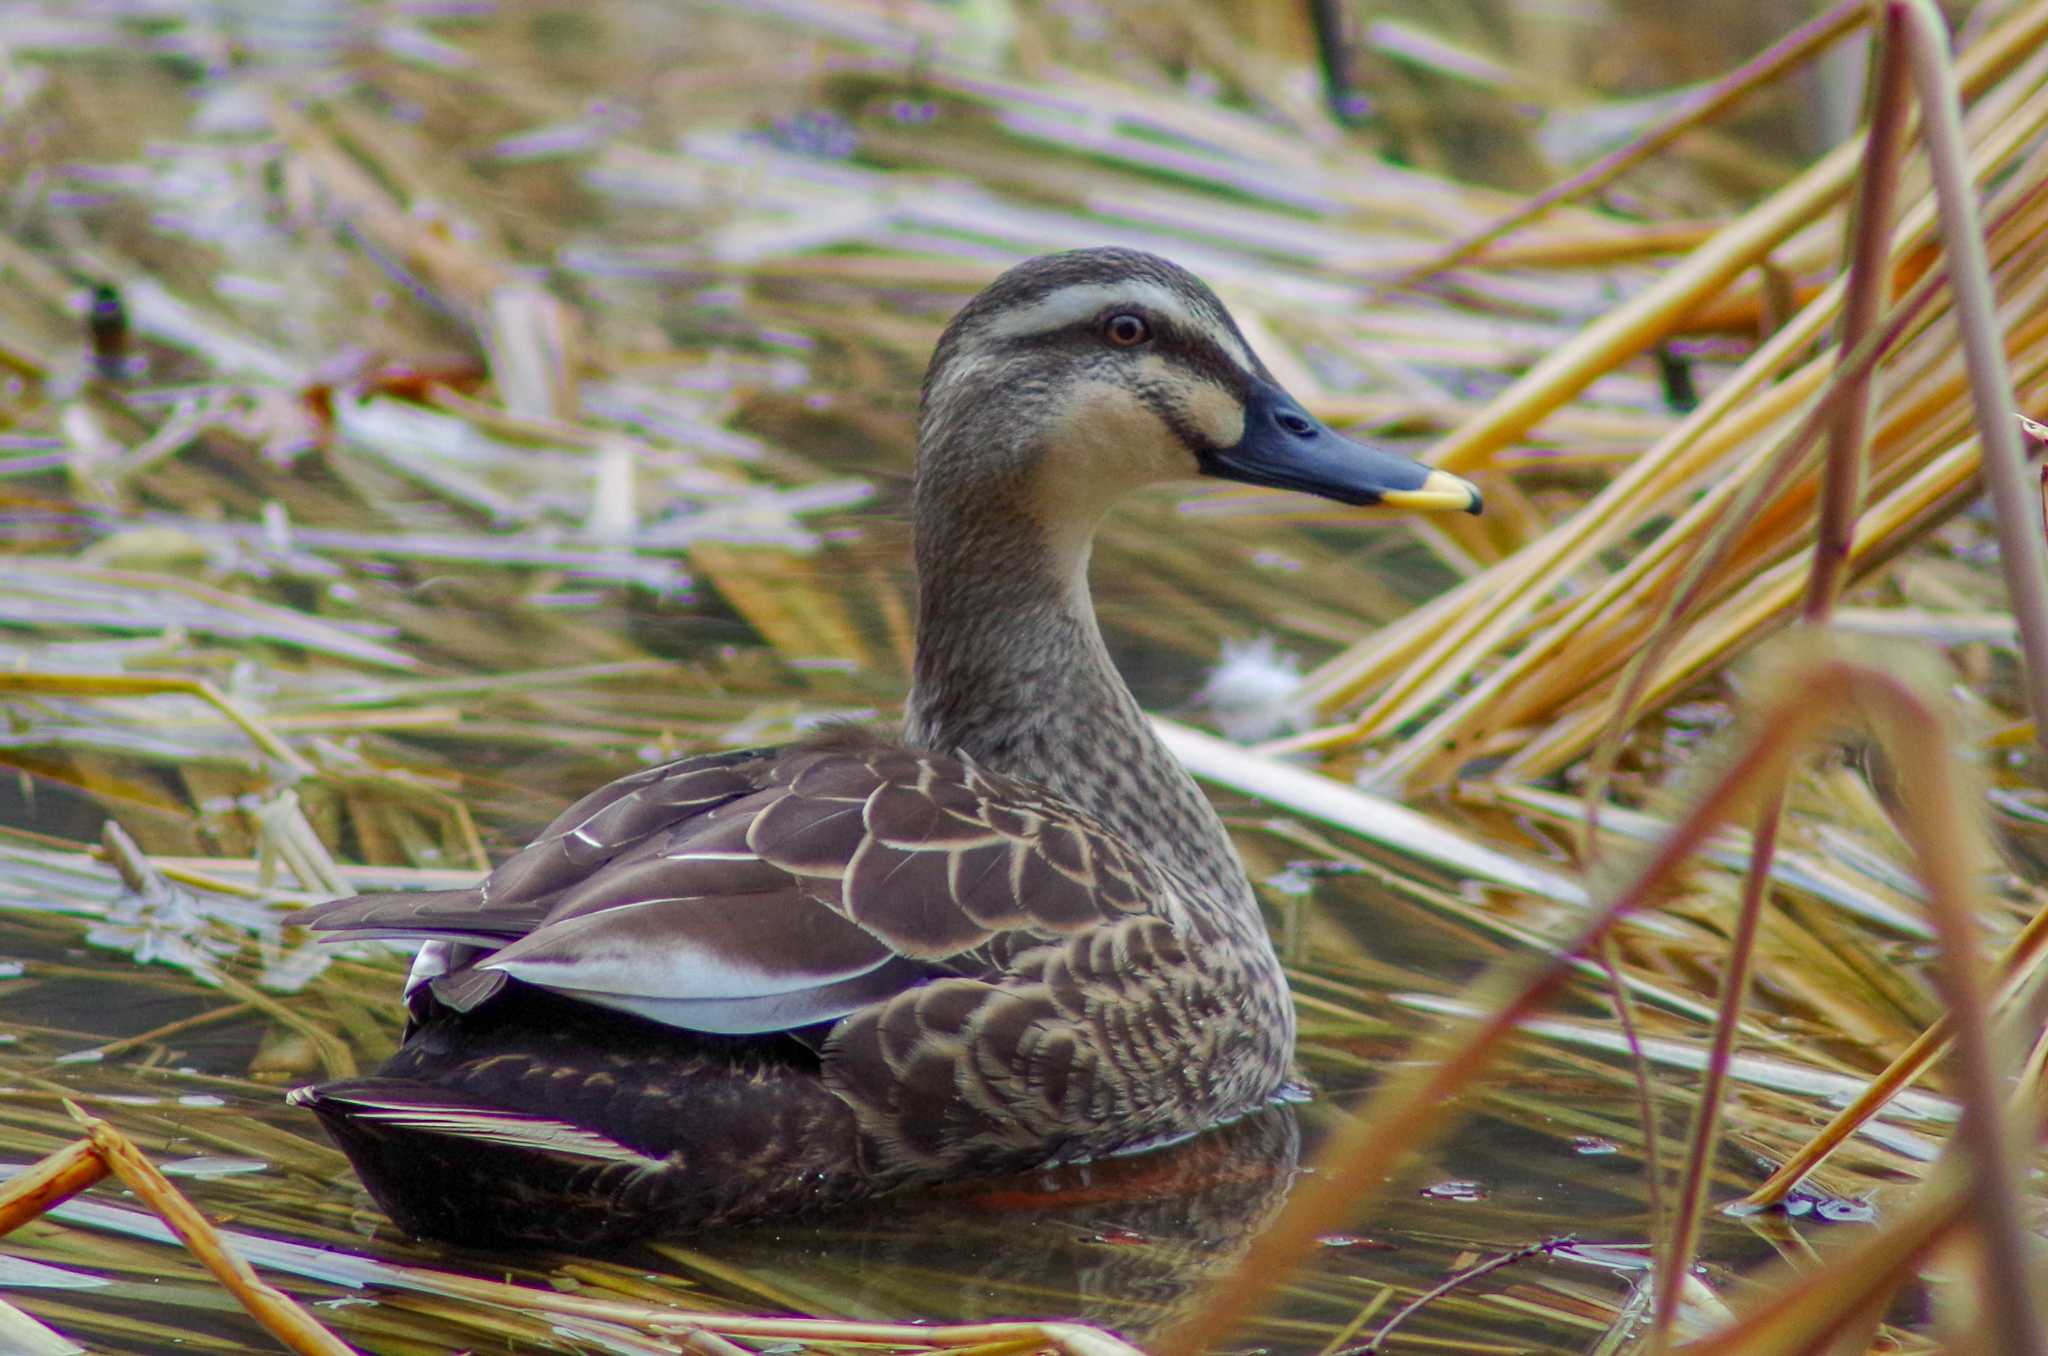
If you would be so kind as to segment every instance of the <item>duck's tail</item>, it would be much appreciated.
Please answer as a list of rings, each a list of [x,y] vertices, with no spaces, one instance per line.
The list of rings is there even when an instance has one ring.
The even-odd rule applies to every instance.
[[[379,1204],[407,1232],[458,1242],[499,1246],[579,1246],[711,1226],[735,1219],[804,1214],[872,1194],[886,1184],[869,1176],[859,1130],[848,1105],[823,1087],[816,1053],[791,1036],[713,1037],[684,1032],[515,985],[471,1012],[435,1009],[376,1074],[297,1089],[288,1100],[317,1114]]]
[[[314,1111],[383,1210],[407,1233],[481,1246],[587,1246],[659,1230],[667,1222],[688,1217],[692,1175],[682,1153],[648,1154],[595,1130],[505,1107],[485,1105],[431,1085],[373,1075],[295,1089],[286,1101]]]

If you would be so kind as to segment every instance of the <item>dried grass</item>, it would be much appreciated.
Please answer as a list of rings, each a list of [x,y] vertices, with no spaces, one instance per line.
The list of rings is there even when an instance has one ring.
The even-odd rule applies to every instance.
[[[1111,522],[1096,557],[1103,614],[1152,706],[1182,704],[1189,674],[1251,628],[1307,660],[1311,727],[1250,751],[1183,728],[1176,745],[1230,795],[1246,857],[1269,891],[1324,1103],[1303,1112],[1312,1132],[1446,1022],[1478,1018],[1461,977],[1551,954],[1636,854],[1689,821],[1686,769],[1747,681],[1733,663],[1796,615],[1813,541],[1819,455],[1800,451],[1859,355],[1836,338],[1855,144],[1781,175],[1780,154],[1687,114],[1774,97],[1749,79],[1825,46],[1856,16],[1848,5],[1702,94],[1634,106],[1590,99],[1536,59],[1552,36],[1521,30],[1509,63],[1459,5],[1351,35],[1383,106],[1372,127],[1421,166],[1449,165],[1460,127],[1517,151],[1485,168],[1531,189],[1571,177],[1509,114],[1534,102],[1559,136],[1615,117],[1638,221],[1392,166],[1293,79],[1319,55],[1287,6],[1134,12],[793,0],[667,8],[621,3],[585,17],[306,5],[303,29],[229,7],[5,5],[0,128],[19,173],[0,228],[1,761],[25,790],[0,817],[0,936],[23,970],[0,973],[0,1135],[17,1161],[72,1142],[62,1099],[88,1095],[154,1157],[261,1161],[264,1171],[189,1184],[248,1260],[333,1303],[320,1314],[362,1347],[674,1350],[668,1315],[754,1349],[775,1340],[941,1343],[864,1317],[1082,1312],[1143,1335],[1180,1325],[1287,1194],[1186,1186],[1186,1202],[1225,1202],[1206,1253],[1141,1212],[1035,1207],[1024,1230],[946,1201],[780,1239],[739,1235],[623,1260],[449,1258],[363,1229],[338,1155],[274,1106],[279,1081],[375,1061],[391,1042],[390,955],[317,951],[275,929],[284,908],[345,889],[463,882],[565,797],[641,761],[893,709],[909,656],[900,502],[916,375],[949,310],[1009,261],[1064,245],[1121,241],[1170,252],[1215,282],[1273,368],[1318,412],[1422,449],[1486,482],[1488,518],[1415,530],[1234,490],[1137,505]],[[2004,853],[1975,923],[2009,949],[1994,1002],[2019,1011],[2038,983],[2043,807],[1989,525],[1970,509],[1980,454],[1924,168],[1911,158],[1883,259],[1895,300],[1861,353],[1878,376],[1846,619],[1941,644]],[[1782,840],[1756,915],[1758,997],[1736,1026],[1712,1195],[1738,1196],[1943,1013],[1922,948],[1935,933],[1893,816],[1902,770],[1864,744],[1788,780]],[[1728,830],[1614,940],[1638,1038],[1620,1035],[1598,956],[1570,956],[1562,1010],[1527,1022],[1428,1170],[1453,1179],[1545,1145],[1570,1196],[1633,1243],[1656,1232],[1633,1060],[1652,1116],[1674,1127],[1710,1054],[1713,997],[1753,840]],[[1431,1204],[1407,1195],[1372,1218],[1399,1252],[1328,1234],[1311,1269],[1266,1287],[1242,1342],[1335,1352],[1425,1297],[1392,1348],[1628,1350],[1644,1313],[1643,1254],[1596,1244],[1442,1292],[1471,1263],[1555,1234],[1573,1202]],[[1827,1313],[1911,1351],[1933,1342],[1871,1308],[1961,1226],[1961,1178],[1932,1168],[1967,1092],[1932,1068],[1813,1171],[1795,1206],[1917,1187],[1911,1207],[1719,1338],[1720,1292],[1775,1286],[1761,1254],[1809,1258],[1808,1216],[1707,1221],[1703,1256],[1741,1274],[1681,1294],[1676,1330],[1720,1350],[1807,1350]],[[2016,3],[1971,19],[1957,65],[2019,409],[2043,415],[2048,6]],[[240,1350],[206,1274],[143,1217],[86,1196],[14,1234],[13,1253],[72,1279],[23,1285],[0,1333],[18,1344]],[[715,1325],[735,1305],[849,1316],[854,1328]],[[1587,757],[1617,723],[1627,729],[1607,795],[1586,804]],[[989,1353],[1087,1334],[1013,1329],[955,1335]],[[87,316],[99,283],[121,299],[126,327]],[[2012,1061],[2038,1089],[2048,1041]]]

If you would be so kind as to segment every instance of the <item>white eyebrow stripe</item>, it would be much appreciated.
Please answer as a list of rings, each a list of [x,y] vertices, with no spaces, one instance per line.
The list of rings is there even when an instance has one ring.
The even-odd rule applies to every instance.
[[[1134,279],[1118,282],[1074,284],[1055,291],[1026,306],[999,312],[977,327],[979,333],[995,339],[1019,338],[1055,331],[1089,319],[1116,304],[1124,303],[1160,314],[1184,328],[1204,334],[1247,372],[1255,369],[1251,354],[1241,340],[1226,326],[1190,307],[1183,296],[1168,287],[1146,280]]]

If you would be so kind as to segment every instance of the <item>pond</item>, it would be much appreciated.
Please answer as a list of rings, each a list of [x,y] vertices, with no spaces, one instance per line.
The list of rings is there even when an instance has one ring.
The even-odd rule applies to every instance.
[[[280,1002],[317,1028],[368,1033],[356,1054],[366,1064],[392,1039],[396,960],[338,963],[289,999],[266,999],[246,956],[220,962],[225,988],[164,965],[144,968],[88,944],[87,930],[65,919],[11,920],[0,1018],[13,1038],[0,1048],[16,1160],[71,1136],[62,1100],[72,1098],[141,1139],[211,1217],[238,1234],[313,1244],[360,1256],[713,1307],[951,1320],[1054,1315],[1088,1318],[1140,1339],[1182,1310],[1202,1284],[1230,1266],[1286,1197],[1327,1124],[1429,1027],[1428,1005],[1495,952],[1453,913],[1406,898],[1357,866],[1338,869],[1251,828],[1245,837],[1256,858],[1290,854],[1276,923],[1302,1003],[1304,1063],[1317,1095],[1156,1155],[885,1199],[842,1218],[732,1229],[590,1257],[489,1255],[406,1242],[386,1223],[306,1116],[282,1105],[281,1088],[319,1069],[316,1051],[266,1007]],[[1311,1352],[1362,1339],[1412,1295],[1479,1261],[1542,1241],[1576,1240],[1429,1307],[1406,1330],[1487,1350],[1579,1350],[1633,1302],[1648,1229],[1637,1100],[1625,1059],[1608,1050],[1525,1049],[1491,1074],[1463,1128],[1429,1149],[1375,1205],[1332,1235],[1242,1340],[1273,1351]],[[104,1190],[13,1237],[9,1257],[63,1270],[4,1274],[17,1303],[101,1349],[151,1350],[248,1342],[251,1330],[186,1254],[156,1241],[134,1204]],[[427,1297],[280,1277],[348,1339],[378,1350],[476,1344],[479,1328]],[[1704,1255],[1715,1265],[1744,1269],[1767,1257],[1794,1225],[1778,1219],[1713,1222]],[[546,1332],[515,1328],[495,1350],[547,1349]],[[1798,1230],[1823,1251],[1842,1230],[1808,1222]],[[1559,1017],[1598,1029],[1606,1020],[1585,1002]],[[121,908],[114,889],[72,893]]]
[[[18,673],[0,736],[0,1163],[9,1172],[77,1138],[69,1101],[131,1134],[266,1273],[350,1343],[374,1352],[671,1350],[613,1327],[463,1301],[433,1288],[441,1271],[663,1305],[904,1320],[1075,1316],[1145,1341],[1238,1263],[1345,1112],[1440,1027],[1470,979],[1569,930],[1576,903],[1476,884],[1306,817],[1214,787],[1289,969],[1312,1097],[1152,1156],[890,1197],[838,1218],[730,1229],[591,1256],[469,1253],[401,1238],[286,1089],[377,1064],[397,1040],[403,955],[378,943],[324,949],[277,919],[337,890],[466,884],[592,785],[676,753],[789,738],[829,718],[888,719],[906,691],[911,618],[904,497],[920,373],[943,319],[1002,265],[1035,252],[1111,239],[1173,252],[1220,288],[1271,365],[1323,412],[1413,449],[1644,280],[1636,263],[1470,275],[1441,295],[1381,296],[1358,275],[1415,261],[1517,201],[1438,170],[1528,189],[1555,177],[1547,152],[1499,132],[1537,92],[1406,19],[1351,36],[1386,82],[1362,130],[1335,123],[1304,80],[1315,64],[1307,19],[1124,17],[1096,5],[520,4],[38,6],[1,0],[0,135],[24,169],[1,244],[15,287],[0,300],[0,670]],[[1645,1311],[1648,1239],[1661,1236],[1639,1089],[1604,981],[1582,978],[1465,1097],[1462,1120],[1349,1219],[1221,1350],[1327,1354],[1354,1346],[1463,1270],[1527,1250],[1402,1319],[1395,1350],[1614,1351]],[[1234,492],[1141,495],[1104,527],[1092,573],[1109,642],[1146,708],[1257,739],[1218,688],[1221,657],[1271,690],[1498,556],[1481,528],[1428,528]],[[1923,935],[1876,829],[1838,838],[1851,882],[1791,880],[1792,917],[1738,1068],[1714,1195],[1739,1195],[1932,1015]],[[0,1296],[93,1351],[247,1350],[259,1331],[126,1192],[104,1185],[7,1238]],[[1791,1215],[1708,1219],[1685,1323],[1703,1326],[1767,1262],[1834,1254],[1934,1152],[1953,1106],[1924,1093],[1859,1140]],[[1674,913],[1631,926],[1617,958],[1635,993],[1667,1171],[1690,1113],[1734,875],[1718,865]],[[1583,499],[1589,477],[1673,425],[1673,392],[1648,363],[1603,379],[1530,450],[1559,458],[1504,503],[1524,525]],[[1434,801],[1424,811],[1538,871],[1576,880],[1559,782],[1510,804]],[[1749,195],[1816,148],[1764,117],[1754,160],[1703,154],[1660,207]],[[1707,683],[1622,774],[1641,793],[1727,720],[1727,688]],[[1734,28],[1654,77],[1696,79],[1771,39]],[[1682,356],[1708,390],[1747,350],[1718,338]],[[1829,910],[1847,896],[1890,922],[1850,942]],[[135,845],[126,878],[99,848],[108,819]],[[124,319],[93,338],[93,285]],[[1928,1321],[1917,1290],[1892,1315]]]

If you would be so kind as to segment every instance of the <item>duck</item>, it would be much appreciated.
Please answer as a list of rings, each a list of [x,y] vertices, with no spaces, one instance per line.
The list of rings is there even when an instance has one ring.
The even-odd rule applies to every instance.
[[[1186,268],[1144,251],[1107,246],[1049,254],[1009,267],[945,325],[921,388],[911,516],[917,599],[912,680],[900,729],[831,726],[789,744],[688,756],[629,774],[584,796],[471,889],[357,895],[292,915],[324,938],[416,942],[401,1044],[376,1073],[296,1089],[288,1101],[315,1114],[383,1211],[408,1234],[476,1247],[583,1247],[835,1210],[908,1186],[1047,1169],[1168,1146],[1300,1097],[1291,994],[1242,863],[1217,812],[1150,725],[1104,644],[1087,584],[1091,540],[1115,500],[1156,483],[1207,477],[1304,492],[1350,506],[1478,513],[1480,493],[1462,478],[1334,432],[1283,390],[1214,292]]]

